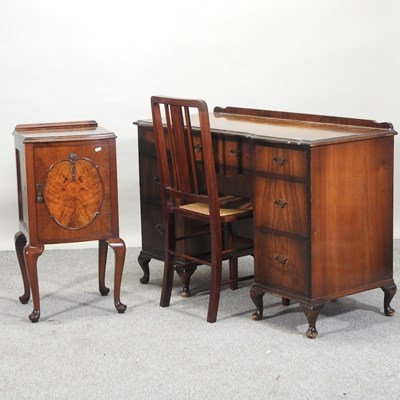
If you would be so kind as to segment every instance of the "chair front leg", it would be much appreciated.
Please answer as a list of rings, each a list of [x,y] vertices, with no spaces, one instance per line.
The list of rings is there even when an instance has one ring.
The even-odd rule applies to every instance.
[[[212,263],[211,270],[211,282],[209,304],[207,318],[207,322],[212,323],[216,322],[219,304],[221,285],[222,258],[218,258],[220,259]]]

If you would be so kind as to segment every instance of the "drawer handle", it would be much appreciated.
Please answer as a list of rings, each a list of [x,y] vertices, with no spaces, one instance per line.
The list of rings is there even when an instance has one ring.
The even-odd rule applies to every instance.
[[[193,144],[194,151],[197,152],[201,152],[202,150],[202,145],[200,144],[195,144],[194,146]]]
[[[165,227],[162,225],[161,224],[157,224],[155,227],[156,231],[161,235],[164,235]]]
[[[160,180],[159,176],[155,176],[152,178],[153,180],[156,184],[160,184]]]
[[[279,166],[281,166],[285,165],[287,161],[286,158],[282,157],[280,157],[277,155],[275,155],[272,159],[275,163],[276,164]]]
[[[275,199],[273,202],[274,205],[278,208],[285,208],[287,206],[288,202],[286,200],[280,199]]]
[[[274,257],[274,261],[275,260],[278,265],[279,263],[279,267],[282,267],[286,265],[288,261],[288,258],[284,255],[278,255]]]
[[[231,156],[235,157],[239,157],[237,156],[241,153],[241,149],[238,148],[234,149],[233,148],[229,150],[229,154],[230,152]]]

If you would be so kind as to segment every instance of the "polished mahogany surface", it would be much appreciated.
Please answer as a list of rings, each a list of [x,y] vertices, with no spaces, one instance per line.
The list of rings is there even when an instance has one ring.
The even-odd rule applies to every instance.
[[[308,337],[317,337],[316,321],[324,302],[366,290],[381,287],[384,292],[384,313],[392,316],[394,312],[389,303],[397,290],[393,280],[393,192],[394,137],[397,133],[390,123],[368,120],[228,107],[216,107],[210,119],[216,166],[221,181],[241,192],[251,192],[254,209],[254,223],[250,230],[254,238],[255,280],[251,290],[251,296],[257,308],[253,319],[263,319],[263,293],[269,292],[300,303],[309,322]],[[145,273],[144,281],[148,280],[148,263],[152,257],[163,258],[162,249],[156,250],[157,230],[162,233],[162,224],[156,223],[157,215],[157,170],[152,148],[152,121],[138,121],[143,248],[140,261]]]

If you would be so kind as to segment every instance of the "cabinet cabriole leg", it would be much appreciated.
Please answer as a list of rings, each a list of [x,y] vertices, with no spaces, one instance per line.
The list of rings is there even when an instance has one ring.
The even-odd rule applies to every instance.
[[[40,315],[40,301],[38,280],[37,271],[37,260],[39,256],[43,253],[44,249],[44,245],[33,246],[28,243],[24,248],[24,257],[31,290],[32,294],[33,304],[33,312],[29,315],[29,319],[34,323],[39,321]]]
[[[99,273],[98,277],[99,281],[99,291],[102,296],[107,296],[110,290],[105,284],[105,281],[106,263],[108,251],[108,245],[106,241],[104,240],[99,240],[98,257],[99,269],[98,273]]]
[[[263,301],[264,291],[254,285],[253,284],[250,290],[250,296],[252,300],[256,307],[256,311],[252,314],[252,319],[255,320],[262,320],[263,318]]]
[[[30,298],[30,286],[24,256],[24,248],[27,242],[25,235],[21,232],[17,232],[14,237],[15,247],[16,252],[21,272],[24,288],[24,294],[18,297],[22,304],[26,304]]]
[[[393,309],[390,305],[391,301],[393,298],[397,290],[397,287],[394,283],[393,285],[381,287],[384,293],[384,314],[387,316],[393,316],[395,313],[395,309]]]
[[[114,287],[114,302],[116,310],[120,313],[124,313],[127,307],[127,306],[120,301],[120,291],[123,271],[125,259],[126,252],[126,248],[125,244],[123,240],[119,238],[113,238],[105,240],[114,251],[115,257]]]
[[[315,339],[318,335],[318,332],[316,328],[316,322],[320,312],[324,305],[324,302],[319,304],[309,306],[307,305],[302,305],[303,310],[306,317],[308,321],[309,325],[307,332],[306,331],[306,336],[311,339]]]

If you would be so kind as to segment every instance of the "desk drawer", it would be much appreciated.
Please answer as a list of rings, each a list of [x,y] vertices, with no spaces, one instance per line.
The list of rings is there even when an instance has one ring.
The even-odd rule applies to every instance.
[[[213,137],[213,145],[216,168],[218,173],[223,173],[228,176],[243,173],[244,170],[250,170],[251,166],[251,148],[249,143],[238,140],[227,140],[217,137]],[[196,156],[196,160],[200,162],[203,161],[203,151],[199,137],[194,137],[194,147]]]
[[[255,239],[255,282],[268,288],[283,292],[287,295],[293,294],[301,297],[306,296],[309,292],[309,257],[308,253],[309,244],[308,240],[298,240],[277,235],[266,233],[258,230]]]
[[[244,169],[250,169],[250,161],[251,157],[250,152],[250,146],[249,144],[236,141],[221,140],[217,140],[214,144],[215,148],[215,160],[217,169],[223,169],[230,168],[237,169],[239,173]]]
[[[254,168],[256,172],[303,178],[307,178],[307,151],[301,150],[296,150],[284,148],[259,145],[256,145],[254,155]]]
[[[254,208],[254,217],[256,226],[303,236],[305,237],[309,235],[309,223],[307,193],[307,184],[277,179],[268,178],[256,176],[254,178],[254,196],[253,200]]]

